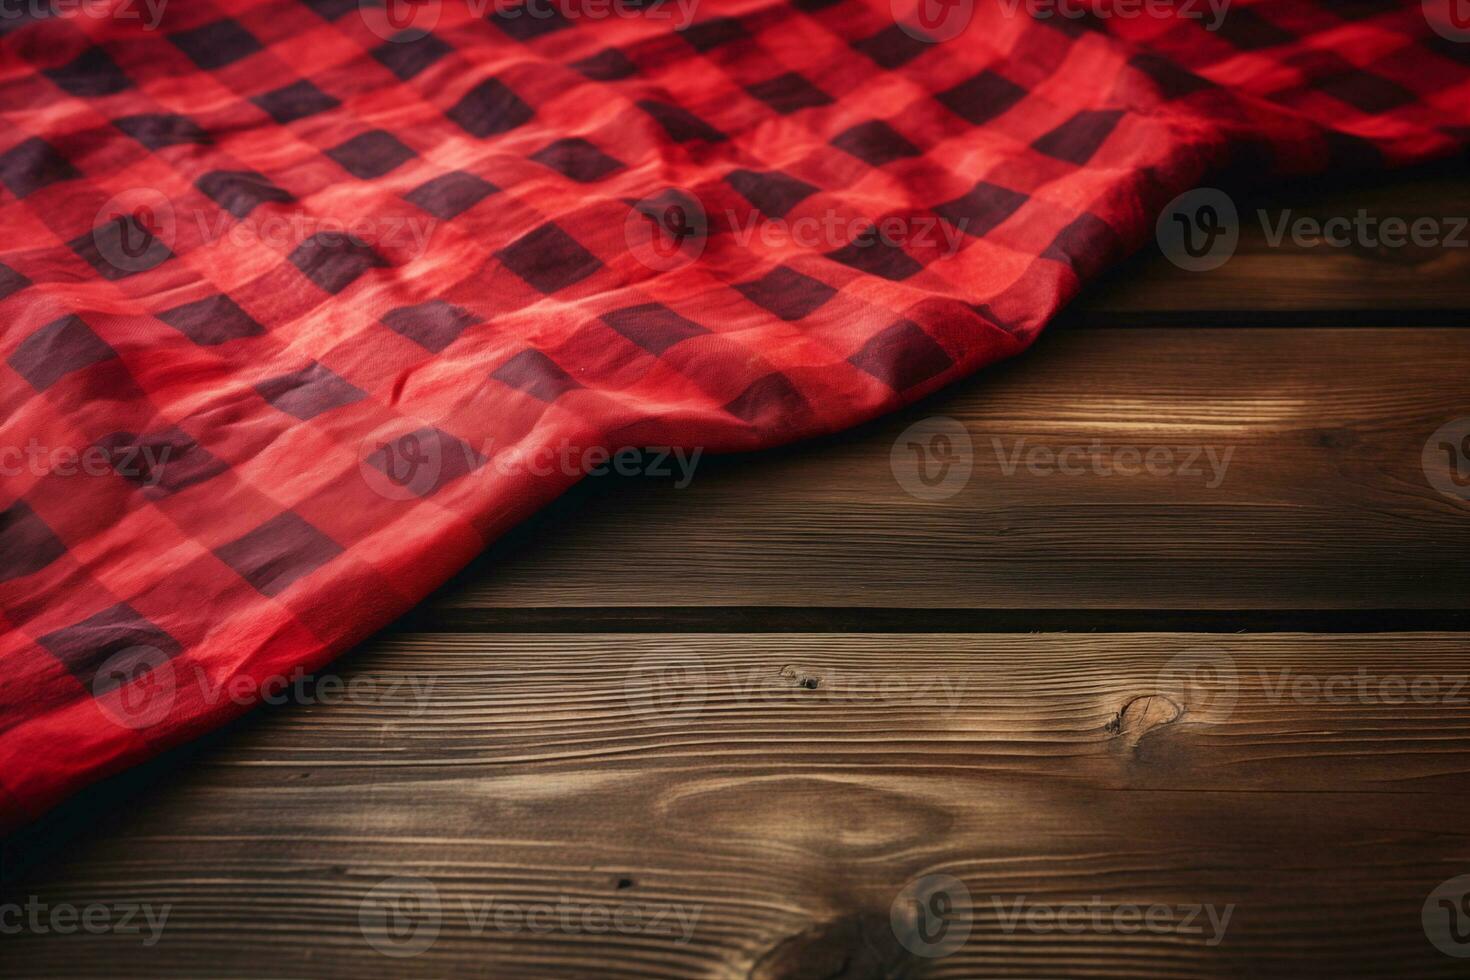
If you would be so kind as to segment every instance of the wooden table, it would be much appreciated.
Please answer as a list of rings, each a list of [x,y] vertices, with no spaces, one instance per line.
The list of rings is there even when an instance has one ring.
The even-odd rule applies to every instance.
[[[219,736],[67,808],[42,835],[11,842],[11,862],[40,860],[5,892],[11,902],[169,908],[161,942],[135,934],[0,936],[0,975],[33,977],[989,977],[1464,976],[1470,964],[1432,946],[1420,917],[1440,884],[1470,871],[1469,502],[1431,487],[1422,451],[1441,424],[1470,415],[1470,249],[1271,248],[1252,217],[1234,261],[1197,275],[1144,255],[1092,292],[1029,353],[891,418],[816,445],[702,464],[687,489],[652,479],[594,481],[503,542],[392,632],[341,660],[334,672],[358,694],[262,711]],[[1443,168],[1370,188],[1297,186],[1247,204],[1311,215],[1470,215],[1470,182]],[[953,497],[923,500],[905,491],[903,432],[955,419],[972,440],[972,474]],[[1176,462],[1129,476],[1096,468],[1157,447]],[[1064,473],[1014,452],[1089,447]],[[1217,481],[1203,455],[1190,473],[1184,457],[1196,449],[1230,461]]]

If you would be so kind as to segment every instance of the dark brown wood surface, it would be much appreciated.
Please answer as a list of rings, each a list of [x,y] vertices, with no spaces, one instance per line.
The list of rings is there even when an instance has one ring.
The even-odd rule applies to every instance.
[[[1462,606],[1470,586],[1470,502],[1437,493],[1424,477],[1423,446],[1441,425],[1470,411],[1470,334],[1456,329],[1153,329],[1060,331],[1021,358],[851,437],[759,457],[705,461],[686,488],[644,477],[584,494],[558,519],[483,558],[461,584],[436,599],[437,608],[799,606],[1208,609],[1437,608]],[[946,501],[915,500],[900,484],[891,461],[895,444],[908,427],[935,417],[954,418],[970,433],[975,463],[967,487]],[[1064,474],[1057,465],[1024,463],[1033,450],[1059,454],[1070,446],[1096,453],[1103,468],[1119,453],[1166,450],[1174,461],[1161,475],[1101,475],[1074,453]]]
[[[1464,976],[1467,964],[1431,944],[1421,917],[1435,887],[1470,871],[1470,623],[1465,622],[1470,503],[1434,490],[1422,451],[1436,428],[1470,413],[1470,286],[1464,249],[1418,254],[1266,247],[1248,231],[1238,256],[1219,272],[1189,276],[1145,255],[1088,296],[1030,353],[859,432],[790,450],[700,464],[688,488],[651,478],[591,481],[499,545],[392,631],[341,660],[300,702],[266,709],[124,786],[103,787],[10,847],[28,869],[0,891],[0,931],[6,905],[169,911],[161,935],[0,933],[0,977],[661,977],[680,978]],[[1470,183],[1438,171],[1377,190],[1296,188],[1263,203],[1308,214],[1451,215],[1470,212]],[[1224,474],[1069,474],[1002,465],[1016,450],[1093,445],[1231,452]],[[969,483],[944,501],[914,498],[891,461],[900,433],[939,416],[957,420],[975,446]],[[948,956],[913,939],[904,889],[938,874],[964,884],[952,919],[971,932]],[[1140,930],[1126,913],[1151,909],[1173,918]],[[405,890],[393,923],[380,916],[393,889]],[[1063,929],[1046,916],[1059,911],[1087,924]]]
[[[1470,651],[1462,636],[1421,633],[1365,636],[772,634],[586,636],[422,634],[382,640],[350,660],[345,677],[373,693],[333,707],[292,707],[259,719],[60,863],[39,890],[46,901],[146,900],[174,906],[157,947],[109,935],[84,943],[23,937],[7,948],[7,971],[21,975],[208,976],[821,976],[939,976],[1329,976],[1461,976],[1463,966],[1426,945],[1419,909],[1435,885],[1470,868],[1463,802],[1470,789]],[[1110,905],[1235,907],[1217,946],[1212,933],[1074,934],[1006,930],[1013,908],[1093,902]],[[973,939],[932,965],[907,955],[889,927],[890,908],[908,880],[942,872],[970,891]],[[358,913],[376,885],[404,874],[433,881],[439,938],[414,960],[386,959],[363,940]],[[660,908],[693,919],[687,935],[599,935],[561,928],[540,936],[482,921],[487,908],[565,903],[578,907]]]
[[[1454,322],[1452,315],[1470,309],[1470,222],[1470,187],[1454,164],[1390,183],[1368,178],[1322,188],[1318,180],[1250,195],[1233,194],[1239,213],[1240,240],[1235,254],[1225,266],[1207,273],[1185,272],[1151,249],[1111,274],[1068,316],[1100,324],[1137,321],[1183,325],[1171,317],[1182,312],[1206,314],[1203,318],[1249,326],[1260,312],[1274,312],[1293,319],[1328,312],[1355,322]],[[1345,248],[1326,243],[1303,247],[1294,243],[1290,230],[1300,218],[1322,223],[1343,217],[1356,222],[1361,211],[1368,233]],[[1382,222],[1395,218],[1408,222],[1431,217],[1443,231],[1444,245],[1388,247],[1381,243]],[[1284,223],[1288,233],[1278,245],[1271,242]],[[1326,326],[1332,318],[1318,316],[1315,321]]]

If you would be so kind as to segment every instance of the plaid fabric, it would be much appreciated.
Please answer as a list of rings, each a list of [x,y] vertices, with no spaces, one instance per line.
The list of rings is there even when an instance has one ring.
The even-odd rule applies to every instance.
[[[409,608],[502,532],[571,485],[577,473],[528,463],[530,450],[649,445],[744,451],[853,426],[1024,348],[1087,278],[1145,241],[1164,202],[1225,170],[1258,177],[1409,163],[1458,151],[1470,130],[1469,48],[1430,30],[1417,2],[1235,2],[1217,32],[1187,17],[1033,16],[1013,3],[928,1],[900,26],[887,0],[708,0],[684,26],[671,6],[540,1],[532,11],[464,2],[381,8],[348,0],[198,0],[170,3],[153,31],[145,3],[117,0],[111,17],[71,3],[52,15],[0,17],[0,449],[9,461],[0,495],[0,827],[31,820],[78,787],[226,722],[267,679],[317,667]],[[741,230],[835,217],[836,238],[802,241]],[[965,33],[940,40],[954,17],[969,13]]]

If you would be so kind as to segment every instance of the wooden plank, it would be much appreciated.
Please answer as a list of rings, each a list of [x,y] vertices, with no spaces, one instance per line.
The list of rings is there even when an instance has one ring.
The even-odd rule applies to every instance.
[[[356,696],[269,713],[229,738],[187,775],[99,825],[22,889],[47,906],[132,903],[171,908],[159,943],[143,948],[140,936],[7,935],[0,977],[305,976],[949,977],[1004,976],[1459,976],[1464,966],[1426,941],[1420,909],[1435,886],[1470,869],[1463,815],[1470,784],[1470,637],[1445,634],[1350,636],[779,635],[665,636],[421,635],[384,639],[342,665],[341,682]],[[896,939],[889,913],[909,881],[944,873],[966,885],[970,938],[949,955],[925,961]],[[438,904],[437,938],[415,958],[383,957],[365,937],[387,943],[374,889],[403,876],[426,879]],[[1130,932],[1127,907],[1232,909],[1223,930],[1167,927]],[[1079,906],[1102,909],[1103,925],[1061,931],[1027,910]],[[545,929],[518,917],[534,906],[575,909]],[[605,925],[621,909],[624,932]]]
[[[839,437],[775,453],[701,462],[687,488],[648,478],[599,482],[484,556],[432,605],[433,615],[547,607],[874,607],[973,609],[1196,610],[1461,609],[1470,584],[1470,502],[1432,489],[1423,464],[1424,446],[1443,423],[1470,414],[1470,344],[1458,330],[1136,330],[1061,331],[1018,360],[989,370],[914,409]],[[895,447],[911,426],[936,416],[956,419],[973,443],[973,472],[961,491],[944,500],[916,500],[899,482],[900,471],[913,486],[915,451],[899,446],[900,468],[893,466]],[[1113,471],[1114,460],[1133,471],[1156,448],[1173,455],[1171,466],[1125,476]],[[1027,465],[1032,450],[1057,457],[1073,446],[1068,464]]]
[[[1251,323],[1262,313],[1377,311],[1383,321],[1435,310],[1470,311],[1470,178],[1442,167],[1419,174],[1348,184],[1302,184],[1234,195],[1240,216],[1240,241],[1234,256],[1223,267],[1207,272],[1190,272],[1175,266],[1153,246],[1088,291],[1068,317],[1102,325],[1147,314],[1224,312],[1236,314],[1229,322]],[[1319,223],[1346,217],[1357,225],[1359,212],[1364,213],[1366,235],[1353,230],[1348,247],[1337,247],[1292,235],[1289,230],[1300,218]],[[1408,223],[1427,218],[1436,221],[1438,245],[1383,245],[1383,221],[1396,218]],[[1272,242],[1285,217],[1289,233]],[[1388,242],[1398,242],[1397,229],[1389,227]],[[1332,229],[1341,240],[1342,226]],[[1190,326],[1186,320],[1168,325]]]

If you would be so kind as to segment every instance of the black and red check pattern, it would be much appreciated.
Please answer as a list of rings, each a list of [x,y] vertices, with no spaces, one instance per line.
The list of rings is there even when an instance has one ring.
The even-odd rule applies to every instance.
[[[319,665],[395,617],[576,477],[494,465],[507,454],[549,447],[651,444],[743,451],[851,426],[1024,348],[1088,276],[1142,244],[1162,203],[1225,169],[1249,176],[1308,174],[1342,166],[1399,165],[1457,152],[1470,134],[1470,48],[1432,34],[1416,3],[1235,2],[1218,33],[1181,18],[1032,19],[986,2],[959,37],[936,44],[896,25],[887,0],[709,0],[682,31],[655,12],[596,21],[571,3],[525,11],[433,2],[434,28],[387,38],[352,0],[194,0],[169,5],[159,30],[82,14],[0,21],[0,446],[101,451],[103,468],[9,467],[0,501],[0,827],[31,820],[77,787],[218,725],[244,707],[206,692]],[[704,206],[695,261],[648,261],[629,235],[654,204],[693,198]],[[852,238],[818,243],[737,235],[744,222],[838,216]],[[953,232],[894,241],[880,230],[893,221]]]

